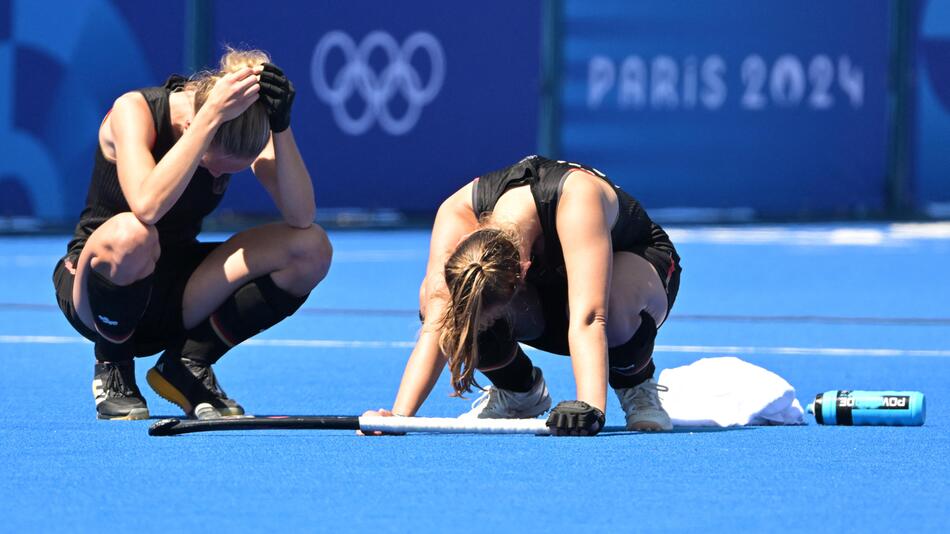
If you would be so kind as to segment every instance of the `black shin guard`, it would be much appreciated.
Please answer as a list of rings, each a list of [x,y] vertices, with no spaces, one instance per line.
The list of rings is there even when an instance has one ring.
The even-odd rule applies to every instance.
[[[476,367],[480,371],[488,378],[495,387],[516,392],[526,392],[530,390],[534,382],[533,365],[516,340],[508,319],[499,319],[489,328],[477,334],[478,356],[479,360]]]
[[[614,388],[628,388],[633,387],[653,377],[655,370],[652,358],[657,329],[654,319],[646,311],[640,311],[641,325],[630,340],[619,346],[608,349],[609,372],[609,385]]]
[[[247,283],[230,296],[209,317],[187,332],[181,351],[182,357],[197,361],[213,364],[232,347],[270,327],[296,312],[305,301],[307,296],[298,297],[291,294],[276,285],[270,275],[265,275]]]
[[[133,334],[147,307],[152,288],[152,274],[125,286],[119,286],[94,269],[90,269],[86,286],[89,303],[96,329],[106,342],[118,345],[125,344]]]
[[[534,384],[533,363],[523,351],[520,346],[515,346],[516,353],[512,361],[503,367],[485,371],[481,371],[491,382],[496,387],[510,391],[521,392],[529,392]]]

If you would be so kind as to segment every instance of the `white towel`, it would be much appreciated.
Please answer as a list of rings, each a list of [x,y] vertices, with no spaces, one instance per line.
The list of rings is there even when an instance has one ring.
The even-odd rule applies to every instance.
[[[660,392],[661,402],[675,426],[716,426],[721,427],[755,425],[804,425],[803,410],[795,395],[795,389],[783,378],[772,372],[734,357],[703,358],[689,365],[662,370],[658,383],[667,387],[668,391]]]

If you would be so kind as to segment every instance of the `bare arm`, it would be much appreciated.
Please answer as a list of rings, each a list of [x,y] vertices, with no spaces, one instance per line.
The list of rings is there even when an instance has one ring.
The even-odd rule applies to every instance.
[[[145,224],[155,224],[177,201],[186,188],[198,165],[202,156],[207,150],[220,124],[237,116],[257,99],[258,84],[251,69],[247,68],[222,77],[215,86],[204,106],[198,111],[181,137],[156,164],[150,150],[156,134],[148,106],[141,93],[127,93],[116,101],[110,116],[110,126],[114,141],[119,183],[132,212]]]
[[[315,216],[315,206],[313,186],[311,177],[297,147],[292,131],[288,129],[272,135],[271,140],[252,166],[254,173],[270,195],[280,211],[285,222],[291,226],[299,228],[307,228],[312,224]]]
[[[476,229],[477,221],[472,211],[470,200],[472,187],[470,183],[448,198],[440,207],[434,223],[426,274],[420,297],[424,319],[422,330],[406,366],[393,408],[393,413],[408,416],[414,415],[432,390],[447,362],[446,358],[439,347],[439,322],[449,298],[443,272],[446,260],[455,249],[461,237]]]
[[[593,177],[579,176],[576,171],[566,182],[559,202],[556,225],[563,251],[567,271],[570,320],[568,338],[577,391],[577,398],[605,412],[608,370],[606,325],[612,263],[612,248],[610,234],[611,221],[616,217],[616,207]]]

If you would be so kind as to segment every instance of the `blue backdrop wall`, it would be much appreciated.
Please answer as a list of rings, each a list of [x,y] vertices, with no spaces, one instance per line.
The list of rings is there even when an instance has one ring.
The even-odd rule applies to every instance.
[[[428,0],[388,3],[369,0],[282,1],[276,10],[248,0],[163,2],[161,10],[147,3],[112,0],[0,0],[0,230],[17,216],[56,222],[74,221],[83,204],[96,145],[96,129],[115,98],[127,90],[157,84],[194,61],[193,34],[211,44],[200,61],[211,67],[225,44],[265,48],[287,72],[298,88],[292,127],[314,177],[318,206],[432,213],[450,192],[481,172],[503,166],[537,150],[539,136],[553,140],[551,154],[598,166],[663,218],[819,217],[882,212],[888,205],[888,190],[911,190],[913,205],[922,212],[950,217],[950,68],[950,1],[914,1],[912,69],[906,85],[911,88],[912,173],[899,189],[888,183],[894,116],[893,74],[895,2],[710,0],[684,8],[659,0],[582,0],[447,2]],[[249,174],[235,178],[221,209],[242,214],[275,213],[263,190]],[[541,97],[552,96],[555,104],[549,131],[539,131]],[[541,26],[545,13],[562,17],[547,40]],[[551,79],[541,79],[543,58],[556,68]],[[202,5],[208,17],[192,17]],[[197,20],[197,33],[185,32]]]
[[[714,217],[789,216],[862,212],[884,208],[887,143],[887,95],[889,16],[887,2],[809,0],[791,3],[783,1],[712,0],[684,6],[661,0],[635,2],[566,0],[563,21],[560,155],[596,165],[651,208],[689,207],[709,210]]]
[[[101,0],[36,1],[26,0],[0,0],[0,171],[0,216],[34,216],[45,220],[62,221],[77,217],[84,201],[96,145],[96,129],[115,98],[130,89],[154,84],[168,73],[181,70],[184,39],[184,3],[171,1],[158,10],[144,3]]]
[[[394,208],[406,211],[432,212],[447,195],[480,173],[511,163],[536,150],[540,83],[541,2],[415,0],[411,2],[380,2],[372,0],[298,2],[293,8],[258,10],[259,1],[242,0],[216,3],[213,15],[215,42],[265,48],[293,80],[297,90],[292,127],[313,174],[318,207]],[[245,212],[272,209],[253,179],[235,179],[226,201],[228,206]]]
[[[315,1],[281,2],[281,9],[262,9],[259,1],[212,2],[212,50],[205,62],[212,67],[224,44],[258,47],[269,51],[296,84],[293,129],[313,175],[319,206],[432,212],[448,193],[479,173],[513,162],[534,151],[537,143],[541,2],[483,1],[465,4],[425,0],[393,4],[361,0],[349,2]],[[185,71],[186,2],[166,2],[160,10],[148,3],[101,0],[66,0],[58,1],[0,0],[0,217],[31,216],[54,221],[74,220],[83,206],[96,144],[96,129],[116,97],[131,89],[160,84],[169,73]],[[276,211],[249,173],[234,179],[221,209],[254,214]]]
[[[917,177],[916,186],[918,207],[936,216],[950,217],[950,2],[931,0],[925,4],[921,14],[919,38],[917,42],[917,100],[916,125],[917,157],[916,163]]]

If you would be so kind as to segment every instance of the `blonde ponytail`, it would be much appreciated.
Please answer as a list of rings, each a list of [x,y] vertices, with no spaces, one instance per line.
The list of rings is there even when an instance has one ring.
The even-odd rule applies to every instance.
[[[267,109],[263,102],[258,100],[236,118],[221,125],[212,141],[211,146],[220,150],[229,155],[244,158],[254,158],[262,152],[270,138],[270,127]],[[218,71],[203,71],[195,74],[187,86],[195,91],[195,113],[203,106],[216,82],[223,76],[246,67],[252,67],[271,61],[270,56],[261,50],[241,50],[228,47],[219,62]]]
[[[225,54],[220,58],[218,71],[222,74],[235,72],[245,67],[254,67],[264,63],[272,62],[269,54],[261,50],[242,50],[229,47],[225,47]]]
[[[515,238],[506,232],[496,228],[481,228],[461,242],[445,264],[445,279],[449,290],[450,300],[441,320],[440,348],[448,358],[453,387],[456,395],[471,391],[472,385],[478,386],[474,376],[479,360],[477,337],[481,316],[486,308],[507,304],[517,290],[520,272],[520,258]]]

